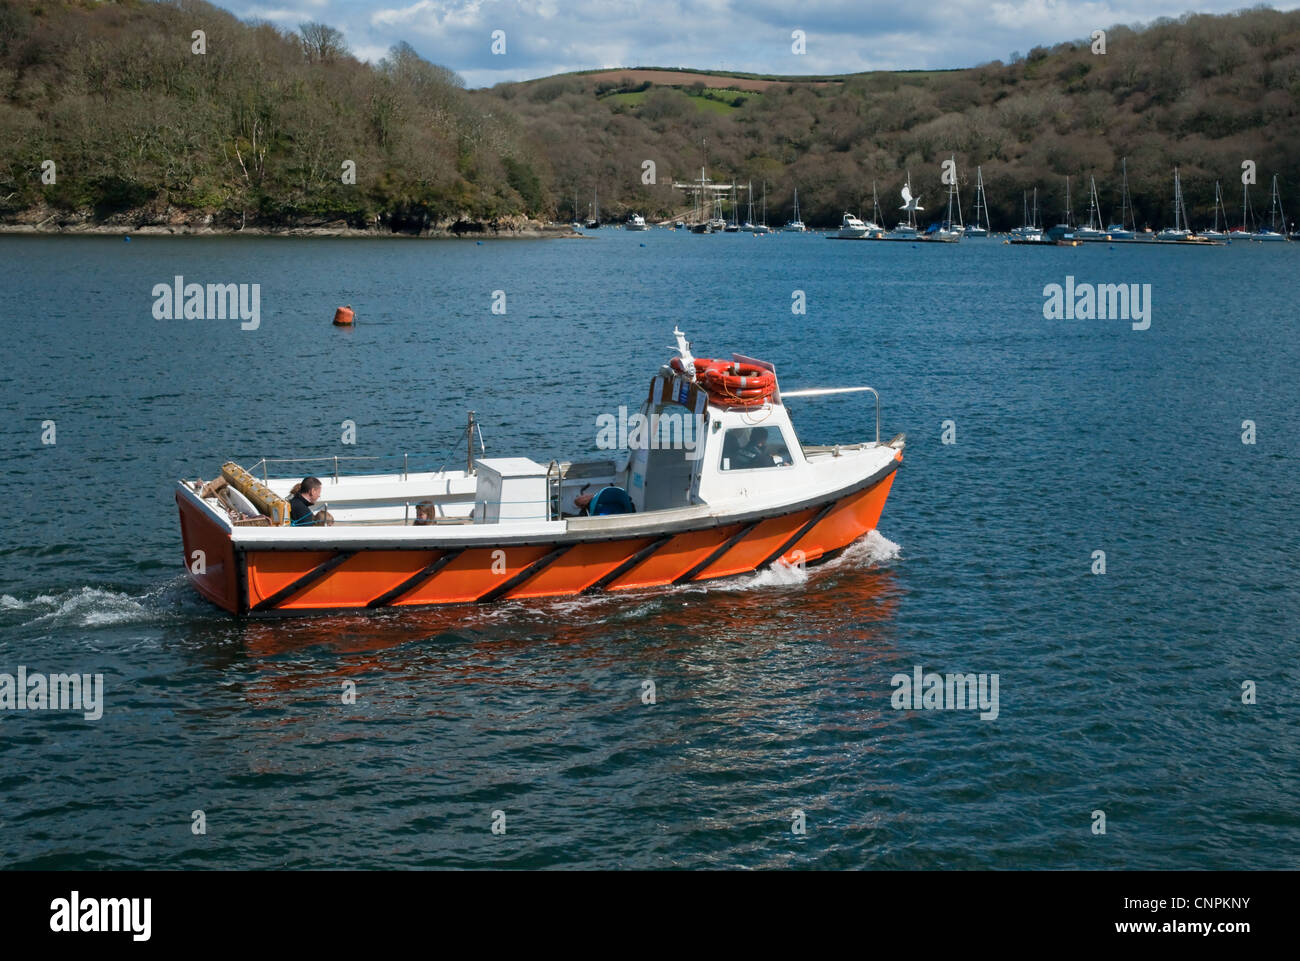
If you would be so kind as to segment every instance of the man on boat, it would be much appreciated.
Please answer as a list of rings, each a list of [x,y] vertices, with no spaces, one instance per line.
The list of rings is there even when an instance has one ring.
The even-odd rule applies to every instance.
[[[319,500],[322,490],[322,482],[313,476],[308,476],[291,490],[290,505],[290,520],[291,526],[306,526],[321,523],[324,518],[317,518],[311,508]]]
[[[736,462],[733,469],[744,469],[773,467],[777,465],[771,453],[767,451],[768,439],[767,427],[756,427],[751,430],[750,435],[745,445],[735,455]]]

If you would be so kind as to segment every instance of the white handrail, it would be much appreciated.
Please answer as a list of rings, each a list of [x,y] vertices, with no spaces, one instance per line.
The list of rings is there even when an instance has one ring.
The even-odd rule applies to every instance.
[[[880,398],[878,393],[874,388],[866,386],[830,388],[817,388],[789,391],[781,390],[781,397],[782,401],[789,398],[812,397],[861,392],[869,392],[874,395],[876,408],[876,443],[880,444]]]

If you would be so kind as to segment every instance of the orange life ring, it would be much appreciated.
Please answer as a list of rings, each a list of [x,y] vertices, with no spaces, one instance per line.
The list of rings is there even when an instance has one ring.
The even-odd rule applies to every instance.
[[[774,392],[776,383],[774,374],[767,369],[720,359],[698,358],[694,360],[694,378],[715,401],[729,406],[748,407],[762,405]],[[680,373],[684,371],[680,358],[671,358],[670,367]]]
[[[770,370],[750,365],[734,363],[729,365],[709,367],[703,374],[705,382],[715,384],[729,393],[736,393],[748,391],[760,391],[765,396],[771,393],[775,386],[775,376]]]

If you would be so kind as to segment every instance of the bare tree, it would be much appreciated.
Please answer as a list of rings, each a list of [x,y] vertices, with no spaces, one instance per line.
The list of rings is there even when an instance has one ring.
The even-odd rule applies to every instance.
[[[303,51],[308,61],[314,63],[331,62],[351,55],[344,37],[339,30],[324,24],[315,22],[307,22],[299,26]]]

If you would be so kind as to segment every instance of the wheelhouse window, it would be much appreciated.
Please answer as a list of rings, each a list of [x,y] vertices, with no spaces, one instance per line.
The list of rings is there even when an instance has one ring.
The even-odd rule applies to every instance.
[[[750,428],[734,428],[727,431],[723,443],[721,469],[725,471],[754,469],[787,466],[792,465],[792,457],[779,428],[754,427]]]

